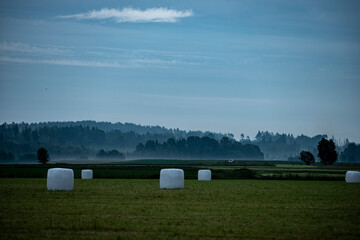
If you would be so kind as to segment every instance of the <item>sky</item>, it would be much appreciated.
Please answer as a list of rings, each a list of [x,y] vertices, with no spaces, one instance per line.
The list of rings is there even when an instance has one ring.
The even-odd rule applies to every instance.
[[[241,133],[253,139],[258,131],[265,131],[313,136],[320,133],[360,143],[360,1],[318,1],[218,0],[116,1],[70,0],[56,1],[34,0],[1,0],[0,5],[0,123],[89,120],[156,125],[173,128],[231,133],[238,139]]]

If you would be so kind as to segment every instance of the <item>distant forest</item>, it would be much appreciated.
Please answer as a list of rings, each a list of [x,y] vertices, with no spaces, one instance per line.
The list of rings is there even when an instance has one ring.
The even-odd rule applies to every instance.
[[[186,159],[191,158],[225,159],[236,159],[259,160],[264,160],[264,155],[260,150],[258,146],[250,143],[243,144],[227,137],[223,137],[220,142],[210,137],[202,137],[192,136],[185,139],[174,140],[172,137],[165,142],[161,143],[151,140],[147,141],[145,145],[141,143],[137,145],[136,150],[134,153],[136,156],[153,157],[164,157],[169,158],[169,157]]]
[[[143,126],[130,123],[118,123],[87,121],[72,122],[20,123],[0,124],[0,162],[31,162],[36,161],[35,153],[39,147],[45,147],[49,152],[52,159],[64,160],[69,159],[96,159],[108,152],[108,156],[121,156],[121,158],[149,158],[153,157],[170,158],[194,158],[223,159],[294,160],[298,161],[299,153],[304,150],[312,152],[315,157],[317,153],[317,143],[323,138],[327,138],[326,134],[312,137],[302,135],[295,137],[290,134],[283,134],[258,131],[254,141],[241,135],[241,140],[236,141],[232,134],[196,131],[187,131],[176,129],[169,129],[158,126]],[[346,162],[360,162],[359,144],[350,143],[346,140],[342,145],[338,144],[337,149],[339,153],[339,161]]]

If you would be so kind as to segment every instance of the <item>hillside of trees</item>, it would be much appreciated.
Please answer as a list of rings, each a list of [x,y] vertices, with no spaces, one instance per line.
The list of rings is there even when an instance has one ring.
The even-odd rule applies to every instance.
[[[254,140],[242,137],[239,141],[235,140],[232,134],[195,131],[185,131],[177,129],[168,129],[158,126],[144,126],[128,123],[117,123],[86,121],[76,122],[20,123],[0,124],[0,162],[30,162],[35,161],[35,154],[38,148],[45,147],[49,152],[52,159],[96,159],[99,151],[117,151],[125,157],[142,157],[203,158],[285,160],[292,160],[299,161],[299,155],[301,151],[308,151],[317,157],[317,143],[323,138],[327,138],[326,134],[312,137],[302,135],[295,137],[290,134],[283,134],[258,131]],[[358,152],[359,145],[346,141],[342,146],[337,145],[337,150],[340,162],[349,162],[360,161]]]
[[[131,132],[136,133],[140,135],[148,135],[146,134],[155,135],[162,135],[172,137],[176,139],[182,138],[186,138],[190,136],[197,136],[199,137],[208,136],[215,139],[219,141],[224,137],[228,137],[233,138],[233,135],[229,133],[225,134],[220,133],[216,133],[208,131],[204,132],[200,131],[187,131],[176,129],[168,129],[164,127],[158,126],[144,126],[136,124],[130,123],[124,123],[116,122],[118,123],[104,122],[99,122],[87,120],[81,121],[72,122],[74,121],[60,122],[53,122],[33,123],[29,124],[25,123],[16,124],[19,126],[19,129],[30,128],[31,130],[38,129],[42,127],[56,127],[60,128],[69,127],[74,127],[81,126],[85,128],[93,128],[101,130],[105,132],[110,132],[115,130],[119,130],[120,132],[125,133]]]
[[[190,158],[195,159],[201,158],[214,159],[236,159],[259,160],[264,160],[264,154],[260,151],[259,147],[253,144],[244,144],[224,136],[220,141],[207,137],[202,137],[192,136],[185,139],[176,140],[172,138],[168,139],[166,142],[160,143],[156,141],[150,140],[145,143],[145,145],[141,143],[137,145],[136,150],[134,153],[136,156],[151,157],[157,158],[158,157],[169,157],[186,159]]]
[[[302,135],[295,137],[291,134],[284,134],[264,132],[259,131],[255,137],[254,143],[258,145],[263,153],[265,154],[265,159],[272,160],[287,160],[285,159],[294,160],[298,160],[298,157],[301,151],[310,151],[315,157],[317,154],[317,145],[319,141],[323,138],[327,138],[327,135],[317,135],[313,137]]]
[[[360,144],[359,144],[352,143],[348,144],[344,150],[340,155],[340,160],[343,162],[360,162]]]
[[[9,124],[5,123],[0,126],[0,151],[2,151],[2,161],[14,162],[14,159],[23,162],[32,161],[31,155],[40,147],[45,147],[50,153],[53,158],[64,159],[90,159],[94,157],[100,149],[107,150],[116,150],[125,153],[129,153],[133,152],[139,143],[145,143],[150,140],[156,141],[162,143],[171,138],[178,139],[194,136],[201,137],[208,137],[218,140],[224,137],[234,138],[231,134],[226,134],[196,131],[187,131],[168,129],[157,126],[143,126],[127,123],[123,124],[119,123],[114,124],[105,122],[83,121],[79,122],[60,122],[38,123],[13,123]]]
[[[317,135],[313,137],[302,135],[295,137],[291,134],[282,134],[276,133],[276,134],[265,131],[266,132],[259,131],[256,136],[254,141],[251,143],[258,145],[260,149],[264,154],[266,160],[292,160],[297,161],[299,160],[299,156],[302,151],[307,151],[311,153],[315,156],[316,160],[319,161],[317,154],[318,153],[317,146],[318,142],[323,138],[327,139],[329,137],[326,135]],[[360,145],[354,143],[350,143],[347,138],[342,142],[339,140],[335,140],[333,136],[332,139],[336,145],[336,151],[343,154],[339,155],[338,162],[360,162],[360,157],[356,154]]]

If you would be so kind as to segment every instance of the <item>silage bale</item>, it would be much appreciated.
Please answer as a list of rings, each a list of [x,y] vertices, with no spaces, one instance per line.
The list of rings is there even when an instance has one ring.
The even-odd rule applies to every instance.
[[[93,179],[93,171],[90,169],[86,169],[82,170],[81,174],[81,178],[84,179]]]
[[[211,181],[211,170],[199,170],[198,173],[198,180],[201,181]]]
[[[184,171],[181,169],[162,169],[160,172],[160,188],[163,189],[183,189],[184,187]]]
[[[48,170],[47,177],[47,189],[50,190],[73,190],[74,182],[74,173],[72,169],[62,168],[52,168]]]
[[[345,181],[349,183],[360,183],[360,172],[358,171],[347,171],[346,174]]]

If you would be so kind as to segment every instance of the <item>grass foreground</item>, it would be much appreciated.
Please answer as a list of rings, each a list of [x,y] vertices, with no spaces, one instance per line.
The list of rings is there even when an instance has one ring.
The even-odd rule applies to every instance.
[[[360,184],[350,184],[338,181],[238,180],[215,180],[208,182],[200,182],[196,180],[185,180],[185,188],[181,190],[161,190],[157,179],[99,179],[87,180],[75,179],[74,191],[46,191],[46,179],[16,178],[8,179],[3,177],[0,181],[0,239],[201,239],[360,239]]]

